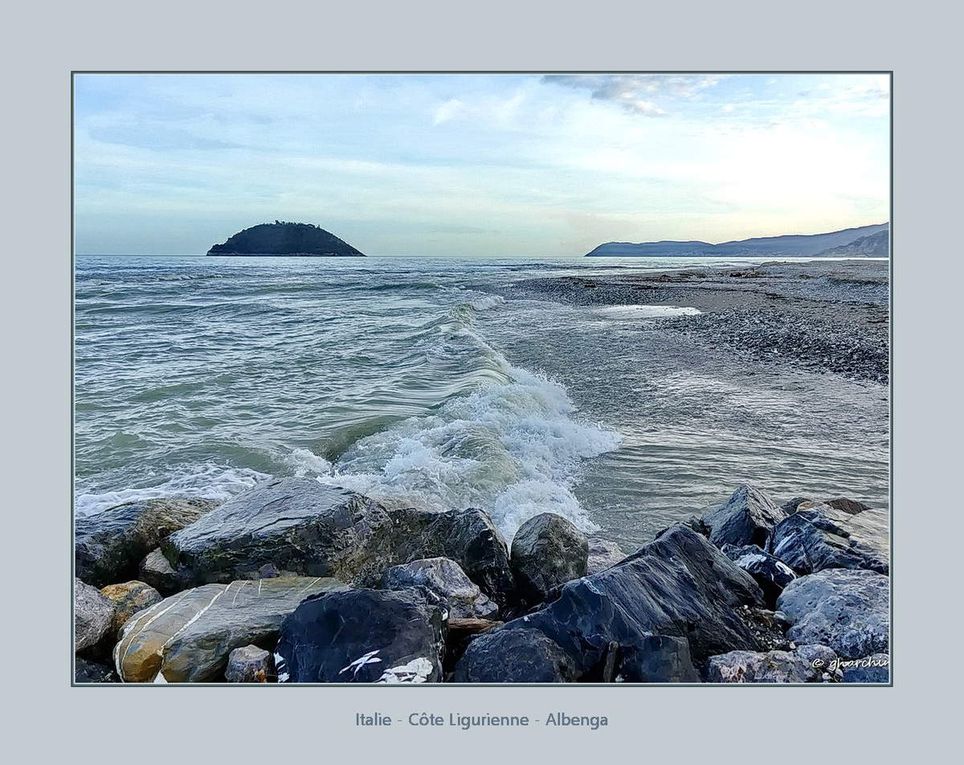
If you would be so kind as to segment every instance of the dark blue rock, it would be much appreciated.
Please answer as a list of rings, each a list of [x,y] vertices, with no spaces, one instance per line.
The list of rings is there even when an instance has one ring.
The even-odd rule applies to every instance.
[[[441,681],[445,622],[444,607],[428,603],[423,595],[415,590],[395,591],[358,589],[325,594],[307,599],[283,621],[274,659],[279,682],[360,683],[421,683]]]
[[[767,606],[772,608],[781,592],[796,576],[792,569],[784,563],[755,545],[738,546],[724,545],[721,551],[740,568],[750,574],[762,589]]]
[[[776,525],[786,517],[786,513],[774,503],[770,497],[757,488],[747,485],[741,485],[733,493],[725,504],[705,514],[701,519],[710,529],[709,540],[718,547],[727,544],[739,546],[751,544],[765,547],[771,531]]]

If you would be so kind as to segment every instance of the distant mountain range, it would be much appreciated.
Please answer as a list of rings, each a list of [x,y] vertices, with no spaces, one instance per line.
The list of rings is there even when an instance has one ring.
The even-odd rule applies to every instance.
[[[610,242],[601,245],[588,253],[587,257],[618,257],[635,256],[658,257],[704,257],[708,256],[729,257],[889,257],[889,223],[884,223],[819,234],[763,237],[714,244],[701,241],[667,241],[636,243]]]
[[[362,257],[361,252],[333,234],[313,224],[276,221],[272,224],[260,224],[243,230],[233,235],[223,243],[213,245],[206,255],[237,256]]]

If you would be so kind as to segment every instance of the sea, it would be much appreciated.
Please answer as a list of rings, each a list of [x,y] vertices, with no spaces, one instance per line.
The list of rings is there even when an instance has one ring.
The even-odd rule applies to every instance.
[[[698,265],[744,265],[752,260],[714,258],[485,259],[457,257],[275,258],[78,256],[75,260],[74,393],[75,513],[95,513],[123,502],[151,497],[188,496],[225,500],[273,476],[300,476],[362,492],[385,503],[440,510],[478,506],[488,512],[508,540],[529,517],[545,511],[561,514],[586,531],[618,542],[629,552],[668,525],[720,503],[743,481],[756,484],[778,499],[845,495],[887,509],[889,452],[888,386],[771,363],[754,362],[696,344],[664,326],[666,318],[694,312],[685,306],[577,306],[553,302],[524,288],[525,279],[572,275],[601,276]]]

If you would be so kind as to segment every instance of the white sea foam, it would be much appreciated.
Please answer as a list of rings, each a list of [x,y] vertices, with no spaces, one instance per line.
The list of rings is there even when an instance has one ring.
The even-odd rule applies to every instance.
[[[224,501],[237,494],[252,487],[258,482],[271,476],[256,470],[230,467],[208,463],[198,466],[173,470],[172,477],[156,485],[105,492],[78,492],[75,499],[75,510],[78,515],[88,515],[128,502],[170,497],[187,497]]]
[[[485,385],[467,395],[450,399],[433,414],[411,418],[355,443],[335,465],[302,450],[291,459],[315,473],[320,481],[356,490],[381,500],[410,503],[419,507],[438,510],[478,506],[487,511],[508,539],[529,518],[544,511],[562,515],[587,532],[596,528],[573,494],[581,461],[616,448],[620,439],[616,432],[580,419],[563,386],[544,377],[509,366],[510,382]]]
[[[667,318],[679,316],[688,316],[697,315],[701,313],[697,308],[681,306],[646,305],[615,305],[595,308],[594,312],[610,318],[641,319]]]

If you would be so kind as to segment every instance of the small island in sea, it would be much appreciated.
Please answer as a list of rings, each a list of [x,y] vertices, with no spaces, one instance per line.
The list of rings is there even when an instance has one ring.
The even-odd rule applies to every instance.
[[[364,254],[338,237],[314,224],[277,221],[273,223],[259,224],[241,231],[228,238],[224,243],[212,245],[206,255],[227,256],[287,256],[310,257],[364,257]]]

